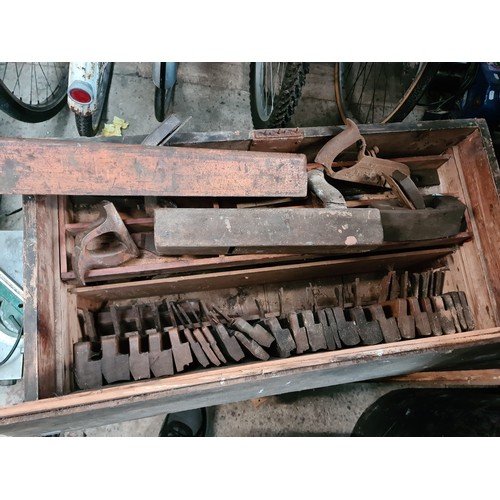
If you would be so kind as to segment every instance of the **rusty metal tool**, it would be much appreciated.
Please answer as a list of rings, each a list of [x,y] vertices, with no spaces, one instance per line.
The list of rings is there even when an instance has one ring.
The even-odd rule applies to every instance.
[[[279,358],[284,358],[289,357],[292,351],[296,349],[296,345],[294,340],[289,329],[282,326],[278,318],[275,317],[265,318],[264,322],[269,329],[276,340],[274,347]]]
[[[435,275],[434,270],[430,270],[429,273],[429,280],[427,296],[430,297],[434,294],[435,280]]]
[[[129,355],[120,353],[120,347],[121,343],[126,341],[121,327],[121,323],[119,313],[119,307],[114,304],[110,305],[110,312],[112,320],[114,332],[114,336],[109,336],[101,337],[102,349],[103,354],[102,359],[102,368],[104,377],[109,384],[111,379],[113,381],[120,380],[130,380]]]
[[[409,288],[409,280],[408,271],[405,271],[401,274],[400,279],[400,292],[399,297],[404,299],[408,296]]]
[[[396,271],[391,271],[389,272],[390,280],[390,285],[389,300],[394,300],[400,297],[400,284],[398,280]]]
[[[258,359],[265,361],[270,358],[269,352],[268,354],[254,339],[250,338],[242,332],[237,330],[229,330],[230,334],[235,336],[243,347],[253,356]]]
[[[334,287],[334,295],[332,298],[333,306],[335,307],[339,307],[343,308],[344,306],[344,294],[343,285],[337,285],[335,286]]]
[[[319,322],[322,328],[322,329],[326,343],[327,350],[333,350],[337,349],[337,345],[335,339],[334,329],[337,330],[336,324],[331,324],[328,320],[325,309],[321,309],[316,311],[316,315]]]
[[[317,154],[314,160],[314,163],[323,168],[331,177],[335,177],[335,173],[332,169],[332,163],[339,154],[349,147],[359,142],[365,150],[366,146],[366,143],[357,126],[352,120],[348,119],[344,130],[327,142],[320,150]]]
[[[411,289],[410,296],[419,298],[420,296],[420,273],[412,273],[411,278]]]
[[[203,323],[201,319],[197,314],[195,309],[193,305],[190,301],[185,301],[191,313],[195,320],[196,324],[200,325],[201,332],[208,343],[211,349],[222,364],[226,364],[228,362],[220,349],[215,338],[209,328],[205,325]],[[202,314],[202,309],[201,304],[198,300],[200,315]],[[198,340],[201,344],[202,343],[199,338]]]
[[[96,389],[102,386],[102,369],[101,360],[98,353],[93,351],[91,342],[85,341],[75,342],[73,346],[74,373],[75,383],[78,388],[83,390],[92,389]]]
[[[156,331],[162,335],[164,331],[161,319],[160,312],[161,302],[154,302],[149,305],[150,309],[151,309],[155,326]]]
[[[421,273],[420,274],[420,298],[424,298],[428,297],[429,293],[429,289],[430,271],[425,271]]]
[[[327,172],[329,176],[337,180],[359,183],[378,186],[383,186],[387,183],[393,192],[405,206],[411,209],[420,208],[425,208],[422,196],[410,176],[410,168],[406,165],[392,160],[377,158],[378,147],[366,152],[366,142],[353,120],[347,119],[345,129],[323,146],[316,156],[315,163]],[[359,147],[357,161],[353,166],[334,172],[332,168],[332,163],[343,150],[357,143]],[[313,164],[307,166],[311,168]]]
[[[134,304],[131,309],[133,319],[136,325],[136,329],[138,333],[140,336],[144,336],[145,332],[145,330],[142,315],[142,308],[138,304]]]
[[[323,204],[324,208],[331,209],[336,209],[347,210],[347,205],[342,193],[326,181],[323,170],[321,169],[313,169],[308,172],[308,187],[312,193],[316,195]]]
[[[300,326],[298,316],[296,312],[291,312],[287,314],[287,322],[292,333],[296,346],[296,354],[301,354],[309,350],[309,342],[308,342],[306,329],[302,326]]]
[[[326,171],[330,177],[339,180],[359,183],[378,186],[383,186],[386,181],[385,177],[390,176],[396,171],[409,176],[410,172],[409,167],[401,163],[376,157],[379,148],[367,151],[366,146],[366,141],[359,131],[357,126],[352,120],[347,119],[345,129],[326,143],[317,154],[313,164],[307,165],[310,167],[317,165]],[[358,152],[357,161],[353,166],[334,172],[332,168],[332,163],[338,155],[346,149],[355,144],[358,146]]]
[[[188,326],[179,309],[174,303],[170,302],[168,304],[172,311],[174,315],[177,315],[178,322],[182,325],[182,332],[186,338],[195,357],[198,362],[204,367],[210,366],[210,361],[199,343],[196,341],[192,332]],[[189,324],[189,318],[188,321]]]
[[[380,282],[379,302],[384,302],[388,300],[389,300],[390,289],[391,281],[391,272],[388,272],[382,279]]]
[[[438,313],[434,308],[431,300],[429,296],[421,298],[421,305],[423,309],[427,314],[429,319],[429,323],[431,327],[432,335],[435,336],[439,336],[443,334],[442,326],[441,324],[441,320]]]
[[[80,283],[85,284],[85,275],[89,270],[117,266],[133,258],[138,257],[140,252],[117,211],[114,205],[109,201],[104,201],[98,206],[99,214],[99,218],[91,224],[90,228],[83,232],[77,234],[75,238],[74,247],[72,258],[72,267],[76,277]],[[95,240],[104,235],[113,235],[114,241],[106,247],[102,249],[92,249],[92,245],[95,244]]]
[[[257,323],[254,325],[252,325],[242,318],[238,317],[230,320],[228,326],[233,329],[241,332],[245,334],[262,346],[267,348],[271,346],[275,339],[261,324]]]
[[[193,361],[192,352],[189,343],[181,341],[179,329],[178,329],[176,320],[169,302],[166,303],[166,304],[172,327],[167,327],[167,334],[169,338],[173,356],[176,371],[179,372],[183,371],[185,367],[189,366]]]
[[[410,313],[413,317],[415,321],[415,327],[417,336],[424,337],[432,335],[432,329],[430,323],[428,314],[424,311],[421,310],[418,298],[414,297],[407,298],[410,310]]]
[[[412,316],[408,314],[408,301],[401,298],[384,303],[382,307],[387,307],[392,315],[396,320],[402,339],[414,339],[416,335],[415,328],[415,320]]]
[[[205,303],[201,300],[200,304],[206,317],[210,322],[212,326],[214,334],[218,344],[222,350],[225,356],[230,358],[237,362],[244,358],[245,355],[237,339],[229,334],[224,325],[220,322],[215,314],[209,310]]]
[[[169,114],[165,119],[156,129],[143,139],[141,143],[143,145],[154,146],[161,145],[169,140],[178,130],[182,125],[188,121],[188,119],[185,120],[183,124],[176,114]]]
[[[316,323],[313,312],[310,310],[303,310],[298,313],[299,320],[299,324],[302,324],[306,330],[307,335],[310,348],[313,352],[320,350],[327,349],[327,344],[323,330],[323,327],[321,323]]]
[[[129,358],[128,354],[120,354],[120,339],[115,335],[107,335],[101,337],[102,355],[102,374],[105,380],[109,384],[119,381],[130,381]]]
[[[455,332],[459,333],[462,332],[461,324],[460,323],[453,299],[452,298],[449,294],[443,294],[441,296],[445,305],[446,310],[450,311],[454,326],[455,330]]]
[[[468,303],[466,295],[464,291],[458,291],[457,294],[462,306],[463,312],[467,326],[467,329],[470,331],[476,329],[476,324],[473,315],[472,311]]]
[[[136,333],[127,333],[129,344],[129,364],[131,375],[134,380],[138,380],[147,379],[151,377],[149,356],[148,352],[143,351],[142,346],[142,336]]]
[[[383,307],[381,304],[373,304],[368,306],[368,310],[370,313],[373,320],[379,323],[383,338],[386,343],[390,343],[400,341],[402,338],[398,327],[396,317],[387,317]]]
[[[178,302],[176,305],[177,312],[182,315],[184,321],[184,325],[189,328],[196,341],[201,347],[206,356],[210,362],[216,366],[220,366],[221,362],[211,347],[208,341],[202,331],[199,327],[194,325],[189,316],[184,310],[182,306]]]
[[[119,308],[115,304],[111,304],[109,308],[113,326],[114,332],[118,339],[123,337],[123,333],[121,327],[119,312],[118,313]]]
[[[431,296],[438,296],[442,294],[442,290],[439,289],[442,287],[442,280],[443,276],[441,270],[433,270],[433,285],[432,292]]]
[[[98,388],[102,386],[102,376],[101,353],[93,351],[93,347],[98,341],[93,314],[87,310],[82,310],[84,324],[85,334],[88,340],[78,342],[73,345],[74,376],[77,387],[83,390]]]
[[[177,327],[171,327],[167,329],[167,334],[169,338],[172,349],[172,353],[174,361],[175,367],[176,372],[180,372],[184,370],[184,368],[190,365],[193,361],[192,353],[188,342],[182,342],[180,338],[179,331]]]
[[[149,360],[149,353],[143,349],[143,345],[145,333],[144,323],[142,317],[142,310],[140,306],[135,303],[132,307],[133,318],[136,324],[137,333],[130,332],[125,334],[125,337],[128,337],[129,347],[129,361],[130,371],[134,380],[138,380],[150,378],[151,374]]]
[[[149,356],[149,363],[151,371],[155,377],[160,377],[174,374],[174,370],[172,349],[170,348],[165,349],[162,333],[156,330],[147,330],[146,332],[148,336],[149,348],[148,354]]]
[[[445,274],[447,269],[439,269],[434,271],[435,275],[434,284],[434,290],[433,295],[435,296],[439,296],[443,294],[444,284]]]
[[[338,329],[339,336],[342,342],[346,346],[353,346],[358,345],[361,341],[358,328],[356,324],[352,321],[348,321],[346,318],[344,309],[339,307],[333,307],[332,310]]]
[[[455,328],[453,320],[451,311],[446,309],[442,296],[432,296],[431,299],[434,309],[437,313],[440,321],[443,332],[446,335],[455,333]]]
[[[376,320],[368,320],[362,306],[355,306],[347,310],[352,321],[356,324],[361,341],[363,345],[375,345],[383,342],[384,339],[380,325]]]
[[[403,189],[398,185],[394,175],[400,174],[402,179],[409,178],[410,170],[408,166],[399,162],[392,160],[379,158],[374,155],[367,155],[361,150],[358,154],[358,161],[353,165],[338,171],[333,175],[333,179],[375,186],[383,186],[387,183],[397,195],[401,196],[398,191]]]
[[[452,298],[460,325],[462,331],[468,331],[468,325],[465,316],[463,307],[462,302],[459,295],[456,291],[446,293]]]
[[[407,208],[414,209],[425,209],[426,207],[423,196],[411,178],[409,174],[403,172],[399,169],[395,169],[393,173],[386,176],[386,179],[395,192],[402,199],[406,198],[411,203]],[[391,180],[397,185],[395,186],[391,181]],[[401,191],[404,196],[401,196]]]
[[[358,305],[361,305],[361,300],[359,286],[359,278],[356,278],[354,282],[350,283],[343,283],[343,307],[350,307]]]
[[[333,311],[331,308],[325,308],[325,313],[327,318],[328,324],[331,329],[334,338],[335,344],[337,349],[341,349],[343,347],[342,344],[339,334],[338,327]]]

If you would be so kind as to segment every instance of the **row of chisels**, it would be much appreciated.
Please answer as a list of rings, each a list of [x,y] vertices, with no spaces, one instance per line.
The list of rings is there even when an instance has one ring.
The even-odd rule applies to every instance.
[[[258,319],[228,316],[214,305],[209,305],[201,301],[164,302],[121,307],[112,306],[104,312],[97,329],[95,313],[85,310],[81,312],[85,334],[83,340],[74,344],[74,372],[76,385],[81,389],[92,389],[117,382],[169,376],[191,369],[214,367],[245,361],[281,358],[324,350],[333,350],[463,332],[475,329],[475,322],[464,292],[456,291],[433,296],[397,298],[374,304],[345,307],[337,306],[289,312],[279,316],[267,314]]]

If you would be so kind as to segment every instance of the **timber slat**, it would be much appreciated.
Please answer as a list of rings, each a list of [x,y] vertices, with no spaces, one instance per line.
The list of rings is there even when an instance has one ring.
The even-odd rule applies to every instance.
[[[107,196],[129,196],[133,195],[215,197],[305,197],[307,193],[306,157],[302,154],[272,153],[186,148],[164,147],[44,139],[0,138],[0,194],[53,194]]]

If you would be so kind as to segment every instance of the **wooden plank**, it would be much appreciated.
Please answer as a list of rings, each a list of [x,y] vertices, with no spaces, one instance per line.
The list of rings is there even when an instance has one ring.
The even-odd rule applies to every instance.
[[[48,397],[61,392],[61,385],[56,382],[61,379],[58,373],[56,355],[60,351],[56,332],[60,311],[60,291],[57,278],[59,272],[58,223],[57,196],[36,196],[24,198],[24,209],[25,213],[24,226],[26,238],[24,246],[25,286],[26,293],[24,325],[25,339],[25,399],[29,400]]]
[[[498,306],[493,302],[491,295],[488,291],[490,287],[489,283],[488,272],[485,266],[481,246],[481,238],[473,224],[475,216],[469,195],[467,185],[463,178],[461,159],[461,149],[463,145],[451,148],[452,156],[448,162],[440,168],[441,190],[449,192],[455,192],[457,197],[467,206],[465,213],[468,229],[473,236],[471,240],[463,243],[449,259],[447,264],[450,270],[445,276],[445,287],[446,291],[463,290],[466,294],[478,323],[478,328],[488,328],[500,324],[496,318]]]
[[[118,283],[74,288],[70,291],[81,297],[99,300],[118,300],[133,297],[141,297],[160,296],[169,293],[181,293],[193,291],[201,291],[269,283],[280,283],[318,278],[326,276],[340,276],[354,271],[358,274],[369,272],[384,271],[391,267],[396,270],[434,261],[451,253],[456,249],[445,247],[443,248],[377,255],[364,256],[363,258],[348,258],[332,260],[325,260],[238,270],[214,272],[195,275],[179,276],[143,281],[136,281],[128,283]]]
[[[328,209],[324,208],[306,209],[280,208],[228,209],[198,209],[168,208],[155,210],[154,237],[156,252],[165,255],[199,255],[237,253],[320,253],[324,254],[372,250],[382,245],[384,237],[379,209]]]
[[[415,373],[401,376],[392,377],[380,380],[373,380],[373,382],[388,382],[411,383],[412,387],[487,387],[491,386],[500,387],[500,369],[478,369],[476,370],[431,371]]]
[[[408,166],[412,170],[434,170],[438,168],[449,160],[450,155],[446,154],[447,155],[428,155],[405,157],[390,158],[393,161],[402,163]],[[340,168],[349,167],[357,163],[356,159],[351,161],[336,161],[332,162],[332,168]]]
[[[18,404],[0,409],[0,433],[15,436],[39,435],[51,432],[81,429],[194,408],[216,405],[327,386],[406,374],[425,369],[431,369],[461,359],[465,363],[469,358],[478,357],[500,346],[500,328],[386,344],[310,354],[284,359],[277,359],[199,371],[158,379],[105,387],[98,391],[83,391],[56,398]],[[475,350],[473,356],[468,356],[467,352],[473,345]]]
[[[369,147],[380,146],[380,156],[390,158],[414,156],[417,150],[419,154],[434,155],[439,155],[448,148],[457,144],[485,121],[480,119],[460,119],[456,120],[431,121],[414,123],[406,122],[387,124],[365,124],[359,125],[360,132],[367,140]],[[253,131],[210,131],[208,132],[179,132],[169,142],[169,146],[206,148],[215,149],[248,150],[252,143]],[[340,133],[346,127],[340,126],[301,127],[304,137],[297,152],[307,154],[308,159],[312,162],[319,149],[332,137]],[[124,144],[140,144],[146,135],[113,138],[92,138],[92,141],[110,142]]]
[[[481,139],[480,131],[476,131],[458,148],[459,160],[458,171],[461,183],[467,187],[466,196],[466,203],[471,208],[470,221],[473,232],[476,236],[475,240],[483,269],[482,273],[486,277],[488,285],[485,291],[490,297],[493,309],[493,314],[496,324],[500,324],[500,193],[497,189],[493,175],[499,171],[498,162],[490,163]]]
[[[47,194],[121,196],[139,195],[160,196],[227,197],[305,197],[307,193],[306,159],[304,155],[280,153],[271,153],[183,148],[117,144],[107,144],[98,142],[67,141],[51,139],[24,139],[0,138],[0,194]]]
[[[214,270],[219,268],[228,269],[236,267],[247,267],[281,263],[290,263],[308,260],[318,260],[321,256],[310,254],[248,254],[244,255],[221,255],[216,257],[184,256],[141,257],[140,259],[134,259],[121,266],[102,269],[90,270],[86,278],[87,283],[98,281],[140,277],[145,276]],[[429,248],[450,247],[471,239],[471,233],[463,232],[452,237],[433,240],[406,242],[385,242],[380,246],[380,251],[398,251]],[[72,280],[76,277],[72,271],[61,272],[61,280]]]
[[[38,295],[39,289],[37,285],[38,279],[37,252],[37,208],[34,196],[23,196],[23,220],[24,240],[23,244],[24,306],[23,328],[24,332],[24,400],[29,401],[38,399],[38,325],[37,321],[38,299]]]
[[[63,340],[59,334],[61,325],[61,314],[65,308],[62,301],[66,300],[61,291],[61,283],[58,277],[60,268],[59,261],[58,201],[56,196],[36,196],[37,209],[38,267],[38,278],[37,285],[42,292],[39,296],[38,319],[38,335],[39,349],[38,353],[39,365],[39,399],[53,396],[57,394],[62,394],[62,366],[60,362],[62,354],[61,348]]]

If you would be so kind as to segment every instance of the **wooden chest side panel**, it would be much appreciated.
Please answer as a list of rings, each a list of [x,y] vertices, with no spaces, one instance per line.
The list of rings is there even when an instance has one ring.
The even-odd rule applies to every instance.
[[[400,343],[365,347],[352,352],[348,350],[319,353],[301,356],[291,359],[252,363],[247,365],[212,369],[178,376],[105,388],[99,391],[78,392],[65,396],[21,404],[0,409],[0,433],[23,436],[90,427],[188,409],[239,401],[277,394],[404,374],[437,367],[454,360],[467,358],[467,351],[472,343],[475,347],[475,355],[481,356],[480,347],[486,352],[500,345],[500,329],[485,330],[441,337],[424,338]]]

